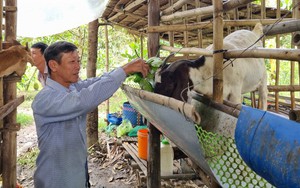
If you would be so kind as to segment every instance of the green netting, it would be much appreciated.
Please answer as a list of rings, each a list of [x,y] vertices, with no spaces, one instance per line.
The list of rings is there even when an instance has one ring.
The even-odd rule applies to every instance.
[[[259,188],[264,187],[274,187],[264,179],[251,170],[242,159],[239,154],[236,147],[234,139],[225,137],[214,133],[203,130],[201,126],[195,125],[196,130],[200,145],[202,146],[205,153],[205,157],[210,167],[218,177],[224,187],[228,187],[232,188],[239,187]]]

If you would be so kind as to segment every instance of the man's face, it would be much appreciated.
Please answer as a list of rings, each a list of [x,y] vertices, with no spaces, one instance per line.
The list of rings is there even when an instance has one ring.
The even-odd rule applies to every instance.
[[[45,64],[45,60],[43,54],[41,53],[41,49],[37,48],[31,48],[31,55],[33,59],[34,63],[35,66],[39,66],[41,64]]]
[[[70,87],[68,86],[72,83],[76,83],[79,79],[80,63],[80,58],[77,50],[73,52],[63,53],[60,64],[57,63],[57,65],[55,69],[53,69],[51,74],[52,76],[52,73],[55,78],[55,80],[66,87]]]

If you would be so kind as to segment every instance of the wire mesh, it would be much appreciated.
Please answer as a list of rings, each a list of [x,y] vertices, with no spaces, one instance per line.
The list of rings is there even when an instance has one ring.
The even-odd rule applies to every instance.
[[[234,188],[239,187],[259,188],[263,187],[268,188],[274,187],[272,185],[249,168],[239,155],[234,139],[230,138],[214,133],[206,131],[199,125],[195,124],[196,129],[199,142],[205,153],[205,157],[209,165],[214,172],[222,183],[224,187]]]

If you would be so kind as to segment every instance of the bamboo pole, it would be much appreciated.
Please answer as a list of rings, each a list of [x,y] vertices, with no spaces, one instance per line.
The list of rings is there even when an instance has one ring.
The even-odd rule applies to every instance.
[[[190,3],[193,1],[189,0],[181,0],[177,1],[177,2],[173,4],[172,2],[169,7],[162,11],[161,10],[161,15],[166,15],[172,13],[174,12],[172,11],[175,11],[181,8],[184,4]]]
[[[123,10],[122,8],[123,12],[119,12],[113,16],[109,18],[109,20],[113,20],[117,18],[125,12],[132,9],[133,8],[134,8],[145,2],[145,0],[136,0],[126,6]]]
[[[266,35],[271,36],[269,35],[283,34],[288,33],[295,32],[300,30],[300,20],[298,19],[294,19],[292,20],[284,21],[279,23],[275,25],[269,25],[265,26],[263,31]]]
[[[242,5],[248,4],[249,3],[255,0],[231,0],[229,1],[225,1],[227,2],[223,4],[223,11],[229,11]]]
[[[161,17],[161,21],[164,22],[166,22],[177,19],[176,20],[185,18],[197,16],[201,16],[213,14],[214,10],[214,7],[212,6],[205,6],[207,7],[196,8],[191,10],[187,10],[182,12],[176,12],[172,14],[168,15],[162,15]],[[246,4],[253,1],[254,0],[232,0],[224,4],[224,8],[223,9],[223,4],[220,5],[222,9],[222,11],[226,12],[238,7],[239,6]]]
[[[291,66],[290,75],[290,84],[293,85],[295,84],[295,61],[291,61],[291,65],[289,66]],[[291,108],[292,110],[295,109],[296,106],[295,101],[295,95],[294,91],[292,91],[290,92],[291,100]],[[291,47],[294,48],[294,47],[295,46]]]
[[[292,43],[293,48],[297,48],[298,49],[300,48],[299,31],[296,31],[292,36]],[[297,3],[298,7],[299,8],[294,9],[293,10],[293,16],[295,19],[299,19],[300,17],[300,11],[299,9],[300,0],[294,0],[293,3],[294,7]],[[291,78],[291,84],[294,85],[295,83],[295,62],[292,62],[292,66],[291,64],[293,70],[290,71],[292,71]],[[296,108],[295,95],[295,93],[293,92],[291,92],[291,106],[292,110]],[[297,64],[298,66],[298,71],[300,71],[300,62],[299,60]],[[296,37],[293,37],[293,36],[297,35],[298,36],[297,39],[299,40],[295,41]],[[300,76],[299,74],[298,76]]]
[[[197,37],[198,41],[197,39],[198,44],[197,47],[202,48],[203,46],[203,42],[202,44],[203,40],[202,31],[203,30],[199,29],[197,31]],[[196,8],[200,8],[200,1],[196,0],[195,0],[195,4]],[[198,23],[202,22],[201,21],[201,16],[197,16],[196,18]]]
[[[280,60],[277,59],[276,62],[276,70],[275,85],[277,86],[279,85],[280,67]],[[279,112],[279,92],[275,92],[275,111],[278,112]],[[281,17],[280,10],[280,0],[277,0],[277,6],[276,17],[277,19]],[[276,48],[280,48],[280,39],[279,35],[276,35]]]
[[[188,47],[189,38],[188,37],[188,32],[187,31],[183,31],[184,39],[184,47]],[[187,5],[185,4],[184,6],[183,4],[182,11],[186,11],[187,9]],[[183,24],[187,24],[188,23],[187,18],[184,18],[183,23]],[[189,55],[190,54],[184,54],[187,59]]]
[[[106,72],[109,72],[109,46],[108,31],[108,27],[106,24],[104,28],[105,34],[105,49],[106,57],[105,66]],[[108,98],[106,101],[106,118],[109,113],[110,111],[110,101]],[[109,124],[108,120],[107,122],[107,126]]]
[[[300,11],[298,8],[297,10],[299,11],[294,11],[294,15],[296,19],[299,19],[300,17]],[[300,86],[300,61],[298,61],[298,75],[299,83],[298,83]],[[300,4],[300,0],[294,0],[294,4],[292,5],[296,6],[294,5],[299,5]],[[296,45],[298,50],[300,47],[300,42],[299,44],[295,44],[295,47]],[[299,38],[300,37],[300,33],[299,36],[297,32],[297,34]]]
[[[229,50],[226,52],[224,52],[224,58],[230,59],[231,58],[261,58],[278,59],[282,60],[299,61],[300,59],[300,50],[296,49],[271,49],[256,47],[257,48],[245,49],[239,49]]]
[[[266,17],[266,5],[264,4],[266,4],[265,0],[261,0],[261,19],[265,19]]]
[[[165,50],[171,52],[175,52],[181,54],[195,54],[202,55],[211,56],[213,55],[211,50],[204,49],[198,48],[193,48],[195,47],[189,48],[179,48],[167,46],[161,46],[161,48],[159,49]]]
[[[148,144],[149,142],[148,153],[152,154],[148,156],[147,163],[148,161],[147,170],[147,187],[152,188],[152,187],[159,188],[161,187],[161,180],[160,173],[161,175],[160,165],[161,161],[160,160],[160,132],[154,125],[149,122],[148,121],[149,131]],[[160,1],[158,0],[150,0],[148,6],[148,25],[151,26],[156,26],[160,24]],[[148,33],[148,57],[152,57],[156,55],[158,53],[159,47],[159,33]]]
[[[144,100],[150,101],[161,105],[166,106],[180,113],[191,120],[197,124],[201,124],[201,118],[200,116],[194,107],[194,106],[175,99],[170,97],[168,97],[154,93],[143,90],[136,89],[126,85],[122,85],[122,89],[128,93],[132,93],[137,96]]]
[[[233,13],[233,19],[235,20],[239,20],[238,9],[239,8],[234,8]],[[234,29],[235,31],[239,30],[239,27],[235,27]]]
[[[169,45],[172,47],[174,47],[174,32],[173,31],[169,31],[169,37],[168,35],[169,41]],[[174,2],[173,0],[169,0],[170,6],[169,8],[173,6]],[[181,0],[177,2],[177,3],[185,1],[186,0]],[[173,13],[173,8],[172,11]],[[154,27],[156,27],[155,25]]]
[[[213,16],[214,20],[213,25],[213,49],[215,52],[219,51],[223,49],[223,8],[222,1],[217,0],[213,0],[213,4],[214,10]],[[214,74],[213,81],[213,100],[219,103],[223,103],[223,53],[214,53],[213,56],[213,60],[214,64],[213,69],[213,76]]]
[[[213,6],[209,6],[205,7],[197,8],[180,12],[176,12],[174,13],[169,15],[165,15],[161,16],[161,21],[164,22],[168,22],[174,20],[182,19],[201,15],[202,16],[212,14],[213,10]]]
[[[290,78],[290,84],[293,85],[295,84],[295,61],[291,61],[291,65]],[[296,92],[292,91],[290,93],[291,100],[290,98],[291,104],[291,109],[294,110],[296,106],[295,99],[295,93]],[[295,46],[293,42],[293,38],[292,36],[291,43],[291,48],[295,48]],[[297,9],[293,9],[293,17],[297,16],[296,15],[295,11],[297,11]]]
[[[269,92],[278,92],[287,91],[285,92],[294,91],[300,91],[300,85],[279,85],[277,86],[273,85],[269,85],[268,88]]]
[[[258,47],[245,50],[247,49],[235,49],[224,52],[224,58],[228,59],[233,58],[262,58],[277,59],[295,61],[299,61],[300,59],[300,50],[298,49],[273,49],[261,48]],[[190,54],[195,54],[199,55],[212,56],[213,52],[209,50],[200,48],[178,48],[166,46],[161,46],[161,49],[164,50],[181,54],[189,53]]]
[[[300,12],[299,8],[294,11],[294,15],[296,19],[300,19]],[[298,66],[298,79],[300,80],[300,62],[299,60],[297,64]],[[300,1],[300,0],[295,0],[294,3],[295,1],[294,5],[296,5],[296,3],[299,7]],[[300,49],[300,42],[299,42],[296,44],[294,45],[298,48],[296,49]],[[298,84],[300,85],[300,81],[299,82]]]
[[[210,28],[212,28],[212,22],[207,22],[202,22],[190,24],[180,24],[172,25],[154,26],[150,26],[147,28],[147,32],[149,33],[156,32],[162,32],[175,31],[180,32],[178,31],[192,30]],[[243,20],[224,20],[224,27],[230,27],[249,26],[254,26],[258,23],[260,23],[264,25],[269,25],[274,23],[278,20],[276,19],[263,19],[265,20],[257,19],[247,19]],[[283,21],[293,21],[293,19],[289,18],[285,18],[287,19],[283,19]]]
[[[143,53],[144,49],[143,45],[144,41],[144,38],[142,34],[140,36],[140,44],[141,48],[140,53],[140,58],[143,59],[144,59],[144,54]]]

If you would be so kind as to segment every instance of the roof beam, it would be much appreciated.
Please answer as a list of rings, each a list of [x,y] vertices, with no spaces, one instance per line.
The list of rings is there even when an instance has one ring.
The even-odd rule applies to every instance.
[[[119,16],[123,14],[124,14],[124,12],[131,10],[131,9],[136,7],[140,5],[145,2],[147,1],[145,0],[137,0],[131,3],[123,9],[122,8],[122,12],[119,12],[113,16],[108,19],[108,20],[112,20],[111,21],[115,19]],[[121,10],[117,8],[115,8],[118,10]]]

